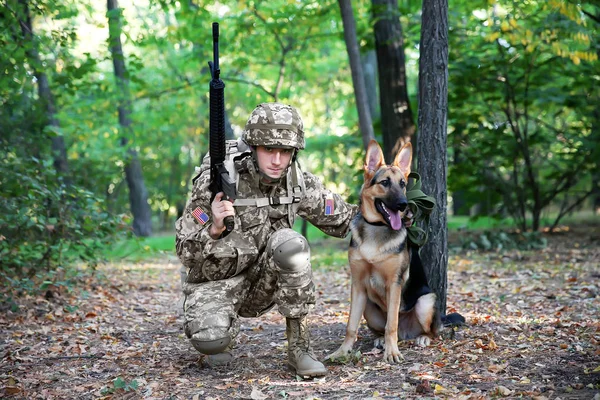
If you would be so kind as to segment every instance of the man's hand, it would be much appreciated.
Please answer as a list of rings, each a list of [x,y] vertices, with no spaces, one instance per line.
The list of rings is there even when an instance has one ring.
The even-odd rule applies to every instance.
[[[413,220],[414,216],[411,210],[409,208],[403,218],[403,221],[406,228],[407,228],[411,227],[414,221]]]
[[[228,216],[234,216],[235,214],[234,208],[232,203],[228,200],[222,200],[224,193],[219,191],[216,195],[211,205],[211,209],[212,213],[213,221],[209,231],[210,235],[213,239],[218,239],[225,230],[224,219]]]

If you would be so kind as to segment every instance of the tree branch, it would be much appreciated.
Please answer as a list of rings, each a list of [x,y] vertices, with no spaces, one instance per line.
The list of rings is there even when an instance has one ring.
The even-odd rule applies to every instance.
[[[593,188],[592,188],[568,207],[565,208],[561,207],[559,214],[550,228],[550,231],[553,231],[555,229],[562,218],[584,202],[587,198],[593,194],[594,192]]]

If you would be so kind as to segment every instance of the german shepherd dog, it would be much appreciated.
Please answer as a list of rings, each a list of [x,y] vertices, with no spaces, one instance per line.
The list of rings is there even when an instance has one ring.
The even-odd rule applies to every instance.
[[[384,347],[383,359],[390,363],[398,363],[401,357],[397,342],[401,339],[416,339],[416,344],[426,347],[437,334],[442,322],[436,308],[436,296],[428,286],[426,276],[416,248],[409,253],[406,227],[402,220],[409,212],[406,188],[412,160],[412,146],[407,142],[397,154],[392,165],[386,165],[381,148],[374,139],[368,147],[364,169],[364,182],[360,195],[360,210],[351,224],[351,239],[348,257],[351,271],[351,307],[344,341],[338,350],[325,358],[330,360],[347,359],[357,336],[361,315],[365,317],[368,326],[377,336],[375,347]]]

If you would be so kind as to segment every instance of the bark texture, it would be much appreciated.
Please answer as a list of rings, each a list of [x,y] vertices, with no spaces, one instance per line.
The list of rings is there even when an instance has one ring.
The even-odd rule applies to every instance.
[[[364,149],[367,149],[369,141],[374,138],[374,133],[365,83],[362,67],[357,39],[356,28],[351,2],[350,0],[338,0],[341,12],[344,28],[344,36],[349,57],[355,96],[356,105],[358,110],[359,122]]]
[[[397,0],[372,0],[372,12],[375,23],[374,28],[380,90],[381,121],[383,140],[383,149],[386,162],[391,163],[394,155],[401,147],[415,132],[415,126],[408,96],[406,77],[404,46],[402,28]]]
[[[428,274],[429,284],[438,296],[438,306],[444,316],[446,308],[448,250],[447,217],[447,115],[448,91],[448,0],[423,0],[419,68],[419,112],[418,121],[419,127],[417,156],[418,160],[418,170],[422,178],[424,192],[435,198],[438,208],[433,212],[428,229],[429,239],[421,250],[421,256]]]

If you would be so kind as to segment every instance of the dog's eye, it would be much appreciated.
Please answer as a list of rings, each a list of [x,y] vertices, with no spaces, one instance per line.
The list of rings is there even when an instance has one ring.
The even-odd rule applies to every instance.
[[[387,180],[383,180],[379,182],[383,187],[387,187],[391,184],[390,183],[389,179],[385,179]]]
[[[406,184],[404,181],[400,181],[400,183],[399,183],[401,188],[405,188]]]

